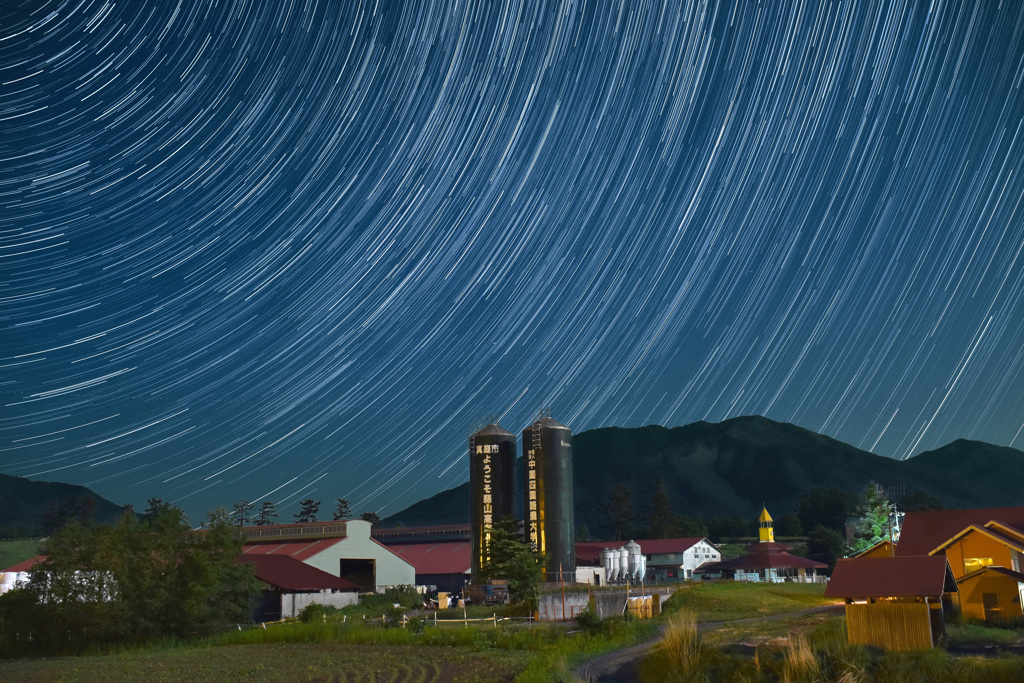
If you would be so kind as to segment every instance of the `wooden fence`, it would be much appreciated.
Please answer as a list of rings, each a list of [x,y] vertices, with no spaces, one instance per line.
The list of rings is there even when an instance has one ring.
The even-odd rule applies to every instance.
[[[929,605],[925,603],[883,601],[869,604],[846,604],[847,627],[850,643],[874,646],[890,650],[901,651],[930,649],[933,645]]]

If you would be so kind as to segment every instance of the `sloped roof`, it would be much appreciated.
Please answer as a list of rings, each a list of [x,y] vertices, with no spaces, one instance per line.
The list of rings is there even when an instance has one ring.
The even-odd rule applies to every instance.
[[[326,589],[356,591],[360,588],[357,584],[315,568],[293,557],[284,555],[244,554],[238,557],[239,561],[253,564],[256,578],[282,590],[297,592],[316,591]]]
[[[896,556],[917,556],[926,555],[962,530],[972,525],[983,526],[994,520],[1018,530],[1024,530],[1024,507],[1005,507],[1003,508],[985,508],[962,510],[949,510],[909,512],[905,516],[899,540],[896,547]]]
[[[702,541],[706,541],[710,546],[718,548],[703,537],[695,537],[691,538],[651,539],[634,541],[641,547],[641,552],[646,555],[680,554]],[[586,566],[599,566],[601,562],[600,556],[601,550],[608,548],[615,549],[625,546],[629,541],[589,541],[575,543],[575,555],[578,563],[582,563]]]
[[[46,555],[38,555],[34,557],[11,566],[2,570],[5,573],[25,572],[29,571],[37,564],[46,560],[48,556]]]
[[[992,573],[1004,575],[1020,583],[1024,583],[1024,574],[1005,567],[990,565],[966,574],[959,579],[958,584],[962,584],[969,581],[976,579],[987,573]]]
[[[944,555],[933,556],[893,557],[873,557],[839,560],[826,587],[825,596],[851,598],[905,597],[920,597],[939,598],[944,592],[955,591],[956,584]]]
[[[827,564],[815,561],[808,558],[792,555],[787,552],[776,550],[772,552],[754,553],[729,560],[712,563],[705,563],[696,569],[696,573],[716,573],[723,570],[734,571],[772,569],[820,569],[827,568]]]
[[[1001,532],[999,526],[985,527],[981,527],[977,525],[970,525],[935,548],[929,554],[933,555],[944,551],[948,547],[962,538],[970,534],[975,533],[987,536],[1009,547],[1024,553],[1024,542],[1018,538]]]
[[[278,555],[289,556],[303,561],[308,559],[344,540],[344,536],[310,541],[252,543],[243,546],[243,554],[250,555]]]
[[[399,544],[388,546],[388,549],[413,566],[417,574],[463,574],[470,571],[472,550],[470,543],[460,542],[459,543],[413,544]]]

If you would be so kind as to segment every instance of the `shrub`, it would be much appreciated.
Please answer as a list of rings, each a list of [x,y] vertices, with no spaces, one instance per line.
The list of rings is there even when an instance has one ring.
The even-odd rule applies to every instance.
[[[306,623],[317,621],[324,621],[326,617],[338,611],[335,607],[318,603],[312,603],[307,605],[299,612],[298,617],[301,622]]]
[[[585,609],[578,614],[574,619],[578,625],[589,633],[596,633],[601,631],[602,627],[602,620],[597,613],[595,604],[593,600],[590,600]]]

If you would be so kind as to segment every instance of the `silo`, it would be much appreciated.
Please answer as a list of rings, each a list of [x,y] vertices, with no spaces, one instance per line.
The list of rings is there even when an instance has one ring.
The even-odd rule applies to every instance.
[[[523,431],[524,491],[525,523],[528,537],[547,558],[545,569],[545,581],[552,582],[562,580],[572,583],[575,579],[575,535],[573,511],[573,486],[571,430],[549,417],[542,417]]]
[[[614,582],[617,578],[618,574],[618,555],[617,551],[609,548],[605,548],[600,551],[601,561],[605,571],[606,583]]]
[[[515,435],[493,422],[469,437],[470,461],[472,551],[472,577],[475,582],[479,575],[481,567],[488,559],[487,547],[490,539],[490,530],[503,516],[510,515],[515,516],[518,509],[515,484],[516,454]]]

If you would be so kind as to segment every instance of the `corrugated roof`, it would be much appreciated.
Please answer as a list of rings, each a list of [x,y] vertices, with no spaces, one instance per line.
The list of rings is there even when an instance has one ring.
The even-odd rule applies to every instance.
[[[820,569],[827,568],[827,564],[784,552],[773,552],[771,553],[754,553],[722,562],[704,564],[697,569],[697,573],[715,573],[722,570],[744,570],[749,571],[767,569]]]
[[[239,561],[253,564],[256,578],[282,590],[298,592],[317,591],[326,589],[356,591],[360,588],[357,584],[315,568],[293,557],[284,555],[244,554],[238,557]]]
[[[345,539],[345,537],[339,537],[308,541],[282,542],[272,542],[248,544],[243,547],[243,553],[247,555],[280,555],[293,557],[299,560],[306,560],[320,553]]]
[[[706,541],[705,537],[696,537],[692,538],[652,539],[634,541],[640,545],[642,553],[646,555],[681,554],[701,541]],[[595,542],[589,541],[575,543],[575,555],[578,563],[582,563],[586,566],[597,566],[601,565],[600,551],[607,548],[615,549],[623,547],[630,541],[603,541]],[[715,546],[708,541],[709,545]]]
[[[426,544],[419,543],[415,544],[388,545],[388,549],[413,566],[418,574],[463,574],[471,571],[471,543],[446,543]]]
[[[905,517],[896,550],[896,556],[917,556],[926,555],[962,530],[972,525],[983,526],[994,520],[1019,530],[1024,530],[1024,507],[1007,507],[1003,508],[983,508],[979,509],[908,512]]]
[[[889,597],[920,597],[939,598],[945,591],[954,589],[955,585],[945,556],[891,557],[875,557],[839,560],[826,587],[825,596],[859,599]]]

